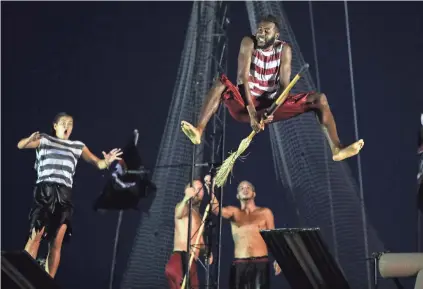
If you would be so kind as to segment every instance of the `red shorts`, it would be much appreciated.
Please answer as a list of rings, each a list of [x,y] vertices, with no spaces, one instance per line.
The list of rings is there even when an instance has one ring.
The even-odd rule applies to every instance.
[[[169,289],[180,289],[185,276],[187,252],[181,251],[174,251],[170,257],[166,265],[165,270],[166,277],[169,285]],[[194,260],[191,265],[190,274],[190,289],[199,289],[199,282],[197,272],[196,262]]]
[[[249,114],[246,108],[246,104],[243,97],[244,91],[240,91],[238,87],[231,83],[231,82],[226,75],[222,74],[220,80],[226,87],[226,88],[222,95],[223,101],[234,119],[240,122],[250,122]],[[290,94],[287,98],[278,108],[273,115],[274,117],[273,122],[288,119],[313,109],[313,105],[306,102],[308,96],[316,92],[305,92],[307,93]],[[271,99],[263,97],[258,98],[252,97],[252,100],[257,111],[257,114],[259,118],[264,114],[266,109],[270,107],[276,99]]]

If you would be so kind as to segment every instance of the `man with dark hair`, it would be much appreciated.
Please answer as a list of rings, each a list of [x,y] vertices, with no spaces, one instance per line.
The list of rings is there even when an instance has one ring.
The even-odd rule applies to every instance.
[[[188,252],[187,247],[189,216],[189,201],[191,198],[192,202],[191,245],[191,253],[194,252],[195,260],[198,260],[200,252],[204,250],[204,243],[202,233],[198,231],[201,226],[202,220],[201,221],[200,207],[204,194],[203,186],[201,180],[195,180],[186,186],[185,191],[185,195],[182,201],[175,206],[174,217],[174,222],[175,226],[174,233],[174,246],[173,251],[165,267],[165,273],[170,289],[180,289],[186,274],[187,260],[187,256],[190,252]],[[196,263],[194,260],[190,267],[190,288],[194,289],[199,288],[199,283]],[[198,245],[194,243],[199,233],[201,234]],[[208,261],[212,264],[212,256]]]
[[[225,104],[233,118],[240,122],[250,122],[251,127],[256,131],[264,130],[264,124],[288,119],[314,109],[318,115],[320,122],[331,147],[334,161],[340,161],[358,154],[365,143],[362,139],[348,146],[343,146],[339,139],[334,118],[331,111],[325,94],[318,92],[309,92],[289,95],[285,101],[275,112],[271,117],[264,118],[265,110],[271,106],[283,90],[290,83],[292,54],[291,47],[285,42],[278,39],[280,34],[278,22],[274,16],[268,15],[260,21],[255,35],[245,36],[241,42],[238,58],[237,87],[231,83],[223,73],[210,90],[203,105],[197,125],[195,126],[185,121],[180,122],[183,131],[194,144],[200,144],[203,131],[211,117],[217,110],[221,102]]]
[[[48,254],[45,262],[40,262],[51,277],[55,278],[60,262],[63,242],[69,241],[72,234],[72,217],[74,210],[72,199],[72,193],[75,173],[80,157],[100,170],[108,168],[116,160],[121,160],[122,152],[118,149],[113,149],[107,155],[104,151],[102,160],[91,152],[83,142],[70,139],[73,129],[74,120],[72,116],[62,111],[54,117],[52,125],[52,135],[36,132],[27,137],[20,140],[16,146],[20,149],[34,149],[36,153],[35,169],[37,173],[37,178],[33,194],[33,204],[29,216],[28,238],[24,249],[32,258],[36,259],[42,241],[48,241]]]
[[[280,28],[277,17],[273,16],[275,15],[268,14],[270,15],[267,15],[261,18],[259,22],[266,22],[273,23],[275,26],[276,31],[279,33]]]

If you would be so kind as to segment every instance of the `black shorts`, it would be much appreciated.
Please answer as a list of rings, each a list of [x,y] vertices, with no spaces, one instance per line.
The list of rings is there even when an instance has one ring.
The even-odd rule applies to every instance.
[[[71,201],[72,189],[64,185],[55,183],[42,182],[37,184],[34,189],[34,198],[33,205],[29,214],[30,228],[29,234],[31,235],[34,227],[36,231],[40,231],[44,226],[44,233],[42,238],[50,241],[55,239],[56,235],[62,224],[67,224],[67,230],[65,236],[64,241],[68,241],[72,232],[71,223],[71,219],[73,212],[73,205]]]
[[[270,289],[270,274],[269,261],[267,256],[262,257],[242,258],[234,259],[231,266],[230,275],[230,289]]]

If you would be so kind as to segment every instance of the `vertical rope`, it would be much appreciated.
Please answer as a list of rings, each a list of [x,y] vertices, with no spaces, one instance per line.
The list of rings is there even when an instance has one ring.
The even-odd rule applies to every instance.
[[[316,69],[316,73],[317,89],[319,92],[321,91],[320,80],[319,70],[317,53],[317,49],[314,24],[313,10],[312,5],[312,1],[309,1],[309,10],[311,25],[312,34],[313,48],[315,65]]]
[[[325,158],[326,174],[327,185],[330,203],[330,210],[332,231],[333,247],[333,251],[335,259],[339,262],[338,241],[337,243],[336,226],[334,208],[333,201],[332,188],[330,178],[330,167],[328,163],[329,156],[328,155],[328,142],[324,139],[325,148],[324,153]],[[314,16],[312,4],[312,1],[309,1],[309,12],[311,25],[314,56],[314,59],[316,70],[317,91],[321,92],[320,80],[320,76],[318,62],[316,37],[314,23]]]
[[[351,46],[349,19],[348,6],[347,1],[344,1],[345,20],[346,26],[347,40],[348,48],[349,64],[351,87],[353,111],[354,117],[355,137],[357,141],[359,139],[356,104],[355,89],[353,73],[353,68]],[[364,238],[365,254],[365,258],[368,258],[369,254],[368,238],[367,231],[367,219],[366,217],[365,206],[363,188],[362,171],[360,154],[358,154],[357,157],[360,197],[361,208]],[[371,273],[370,264],[368,261],[366,266],[368,279],[368,288],[371,289]]]

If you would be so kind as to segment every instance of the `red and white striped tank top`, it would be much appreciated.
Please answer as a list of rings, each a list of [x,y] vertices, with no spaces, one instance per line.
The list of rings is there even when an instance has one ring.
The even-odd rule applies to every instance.
[[[278,40],[276,40],[272,48],[265,50],[256,47],[252,55],[251,64],[249,74],[249,80],[248,82],[250,90],[252,96],[259,97],[265,94],[267,98],[273,98],[276,96],[279,86],[279,75],[282,51],[285,42]]]

